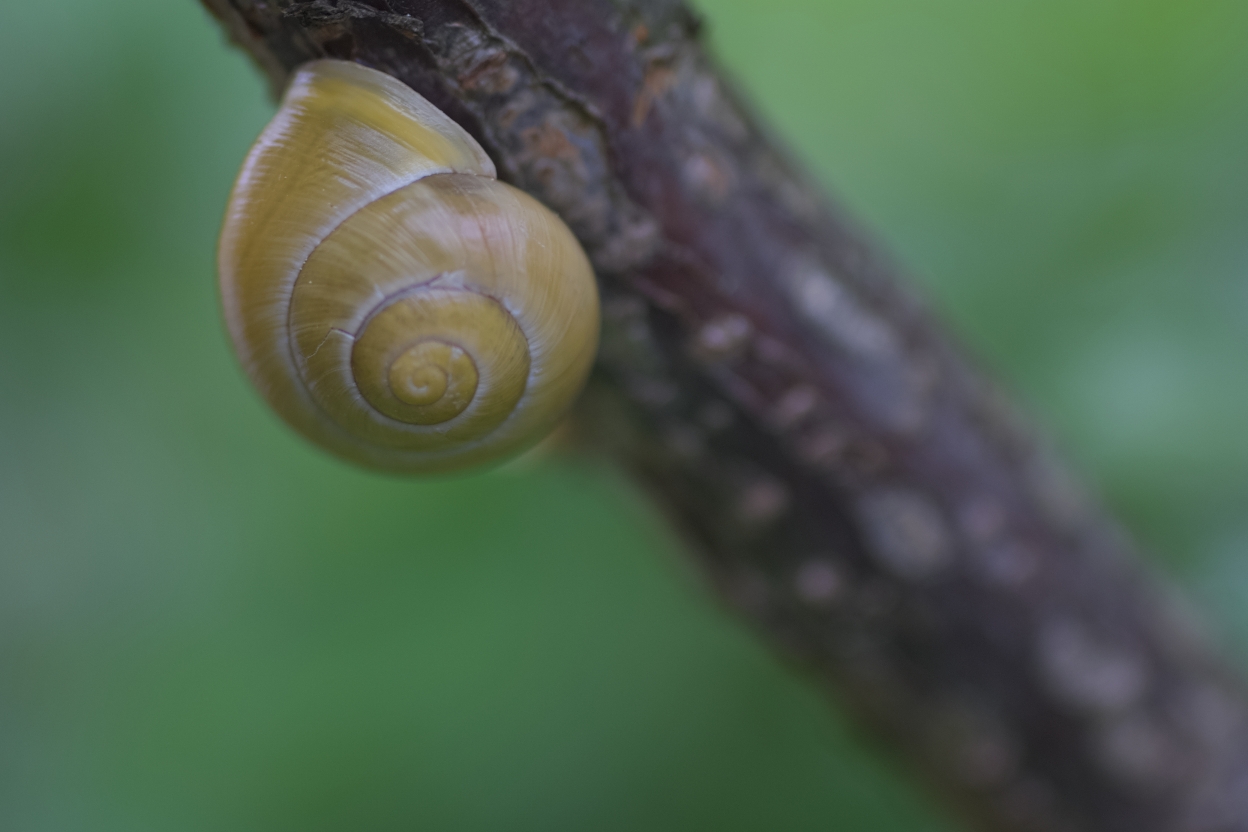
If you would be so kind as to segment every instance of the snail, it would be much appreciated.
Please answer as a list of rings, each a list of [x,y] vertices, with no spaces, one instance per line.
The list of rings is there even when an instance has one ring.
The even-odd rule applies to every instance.
[[[304,65],[294,76],[277,113],[251,149],[229,199],[219,247],[220,285],[227,328],[246,373],[272,407],[301,434],[341,457],[375,468],[414,473],[442,472],[501,460],[540,440],[565,413],[585,382],[596,352],[600,305],[593,270],[573,234],[555,214],[528,195],[496,179],[495,167],[480,145],[459,125],[403,83],[384,73],[347,61],[321,60]]]

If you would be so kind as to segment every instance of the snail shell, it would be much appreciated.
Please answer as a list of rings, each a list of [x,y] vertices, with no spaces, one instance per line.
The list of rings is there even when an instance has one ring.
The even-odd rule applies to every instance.
[[[350,62],[324,60],[307,64],[296,74],[277,114],[251,149],[230,197],[219,249],[220,279],[226,322],[244,369],[273,408],[298,431],[334,453],[371,467],[410,472],[438,472],[501,459],[540,439],[570,406],[590,370],[598,340],[599,306],[592,268],[576,240],[560,219],[530,196],[497,180],[494,165],[471,136],[417,93],[390,76]]]

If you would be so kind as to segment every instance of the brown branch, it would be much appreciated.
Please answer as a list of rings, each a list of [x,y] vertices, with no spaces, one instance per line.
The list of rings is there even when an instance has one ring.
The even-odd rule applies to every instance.
[[[606,315],[598,379],[587,401],[598,441],[640,474],[689,538],[715,587],[773,643],[838,695],[983,830],[1229,832],[1248,829],[1248,698],[1238,679],[1212,654],[1119,532],[894,277],[895,270],[838,215],[766,136],[708,60],[698,42],[698,20],[677,0],[203,0],[280,88],[292,67],[322,55],[356,60],[400,77],[469,128],[495,159],[503,176],[557,210],[577,232],[599,271]]]

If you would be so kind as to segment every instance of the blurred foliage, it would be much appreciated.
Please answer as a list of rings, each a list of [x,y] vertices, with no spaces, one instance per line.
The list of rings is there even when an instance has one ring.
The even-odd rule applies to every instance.
[[[262,408],[228,354],[214,293],[213,244],[226,193],[245,150],[272,110],[258,77],[193,0],[6,2],[0,37],[0,828],[8,830],[636,830],[951,830],[947,820],[739,626],[717,611],[642,498],[613,472],[583,461],[554,459],[451,480],[409,483],[352,470],[303,445]],[[992,369],[1028,400],[1137,534],[1218,616],[1219,627],[1248,644],[1248,153],[1248,3],[1211,0],[945,0],[702,0],[715,47],[777,130],[923,281],[930,298]]]

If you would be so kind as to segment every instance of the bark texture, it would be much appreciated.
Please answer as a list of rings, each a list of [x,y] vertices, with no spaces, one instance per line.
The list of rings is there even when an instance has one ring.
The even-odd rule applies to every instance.
[[[502,176],[560,213],[580,238],[598,271],[604,302],[604,333],[596,384],[587,400],[597,441],[638,473],[688,538],[714,586],[768,641],[834,692],[980,829],[1016,832],[1248,832],[1248,696],[1163,586],[1140,565],[1131,545],[895,277],[895,269],[836,212],[767,136],[716,71],[699,44],[699,20],[678,0],[202,0],[280,88],[294,66],[322,55],[355,60],[404,80],[467,127],[494,158]]]

